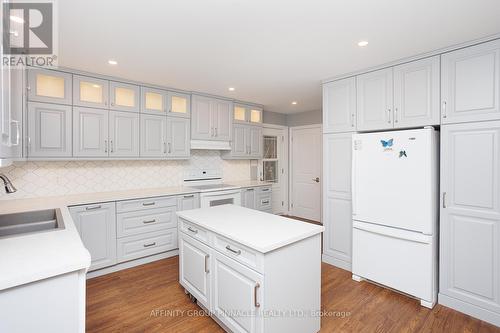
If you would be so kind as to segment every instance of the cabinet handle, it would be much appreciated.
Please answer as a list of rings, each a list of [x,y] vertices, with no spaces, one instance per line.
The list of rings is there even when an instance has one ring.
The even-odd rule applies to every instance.
[[[442,208],[447,208],[446,205],[446,192],[443,192],[442,197]]]
[[[101,205],[97,205],[97,206],[86,207],[86,210],[89,211],[94,210],[101,209],[102,206]]]
[[[16,128],[16,139],[14,143],[11,142],[12,145],[14,146],[18,146],[20,143],[20,122],[16,120],[11,120],[11,124],[14,124]]]
[[[194,194],[190,194],[192,195],[184,195],[184,198],[193,198],[194,196]]]
[[[154,243],[144,244],[143,247],[146,247],[144,248],[149,247],[156,245],[156,242],[152,242]]]
[[[104,105],[107,106],[107,101],[106,102],[105,100]]]
[[[155,202],[150,202],[146,203],[142,203],[143,206],[151,206],[155,205]]]
[[[215,132],[214,136],[217,137],[218,135],[217,127],[213,130],[215,130]]]
[[[209,255],[207,253],[205,256],[205,273],[209,273],[208,264]]]
[[[355,117],[354,113],[352,114],[351,115],[351,127],[354,127],[354,117]]]
[[[197,234],[198,232],[199,231],[190,227],[186,228],[191,232],[194,232],[192,233]]]
[[[447,118],[446,110],[447,104],[447,103],[448,102],[444,101],[442,103],[442,116],[443,118]]]
[[[269,200],[265,200],[267,201],[262,201],[262,204],[269,204]]]
[[[145,220],[144,219],[143,224],[147,224],[156,222],[156,219],[151,219],[153,220]]]
[[[229,251],[237,255],[240,255],[241,254],[241,250],[235,250],[230,247],[230,245],[228,245],[227,244],[226,249]]]
[[[164,154],[168,153],[167,152],[166,143],[167,142],[163,141],[163,145],[164,149],[162,150],[164,150]]]
[[[254,287],[254,305],[256,308],[260,307],[260,303],[257,300],[257,290],[260,286],[259,282],[258,284],[257,282]]]
[[[171,144],[169,141],[168,146],[168,154],[172,153],[171,152]]]
[[[116,104],[113,102],[111,102],[111,106],[114,106]]]
[[[105,148],[104,146],[105,152],[106,154],[108,151],[108,143],[106,139],[104,142]]]
[[[388,115],[388,122],[390,125],[391,121],[391,109],[387,109]]]
[[[395,123],[398,123],[398,118],[397,114],[398,110],[396,107],[394,110],[394,119]]]
[[[263,192],[267,192],[271,189],[267,188],[264,188],[260,190]]]
[[[254,189],[252,188],[249,188],[245,190],[249,191],[254,191]]]
[[[113,153],[114,151],[114,147],[113,140],[110,140],[110,152]]]

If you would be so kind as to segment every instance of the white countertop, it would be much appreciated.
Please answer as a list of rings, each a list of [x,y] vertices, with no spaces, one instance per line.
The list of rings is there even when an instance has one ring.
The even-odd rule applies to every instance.
[[[324,227],[322,226],[296,220],[255,210],[233,205],[224,205],[207,208],[203,208],[178,212],[178,216],[197,225],[248,247],[262,253],[266,253],[287,245],[315,235],[324,231]]]
[[[43,232],[7,238],[0,238],[0,290],[5,289],[77,270],[89,268],[90,262],[90,255],[84,247],[68,210],[68,206],[162,196],[187,194],[201,192],[193,188],[178,186],[180,187],[168,187],[79,194],[61,196],[6,200],[0,200],[0,213],[4,214],[56,208],[60,208],[65,226],[63,230]],[[240,187],[262,186],[267,183],[252,181],[231,183]]]

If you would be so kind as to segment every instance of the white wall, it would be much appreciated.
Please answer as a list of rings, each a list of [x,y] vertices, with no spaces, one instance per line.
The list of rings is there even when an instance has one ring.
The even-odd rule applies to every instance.
[[[250,180],[250,160],[221,160],[219,151],[191,150],[192,155],[189,160],[170,161],[164,160],[107,161],[56,161],[16,162],[11,166],[2,168],[1,172],[7,175],[19,191],[10,195],[0,190],[0,200],[35,197],[97,192],[182,185],[185,170],[200,169],[214,169],[222,171],[225,181]]]
[[[322,110],[315,110],[311,111],[297,113],[293,114],[284,114],[273,112],[268,111],[264,111],[263,116],[263,122],[267,124],[271,124],[291,127],[296,126],[300,126],[316,124],[322,124]]]

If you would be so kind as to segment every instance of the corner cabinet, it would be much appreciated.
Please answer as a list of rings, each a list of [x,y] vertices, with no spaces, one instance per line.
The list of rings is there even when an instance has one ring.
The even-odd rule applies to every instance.
[[[349,78],[331,82],[323,85],[323,133],[347,132],[356,130],[356,81],[355,77]]]
[[[463,124],[444,125],[441,130],[441,196],[439,302],[458,310],[500,326],[500,121],[493,121]]]
[[[84,245],[90,253],[91,257],[91,265],[89,270],[94,270],[116,264],[116,223],[115,202],[111,203],[103,203],[90,205],[76,206],[69,208],[70,213]]]
[[[323,140],[323,154],[324,158],[323,175],[323,196],[324,200],[323,209],[323,223],[325,227],[325,232],[323,242],[323,260],[331,264],[350,271],[351,270],[352,238],[352,214],[351,181],[352,133],[343,133],[341,134],[325,134]]]
[[[224,141],[230,141],[232,137],[232,102],[224,100],[216,99],[198,95],[192,95],[191,139],[195,140]]]
[[[441,62],[442,79],[441,84],[442,112],[442,124],[476,121],[493,120],[500,119],[500,39],[491,42],[485,43],[451,52],[442,55]]]

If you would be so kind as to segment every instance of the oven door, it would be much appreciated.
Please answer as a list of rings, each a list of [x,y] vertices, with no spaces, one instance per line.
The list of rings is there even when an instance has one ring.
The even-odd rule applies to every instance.
[[[221,191],[205,192],[200,194],[200,204],[201,208],[203,208],[221,205],[228,204],[241,205],[241,192],[240,188],[235,190],[225,190]]]

